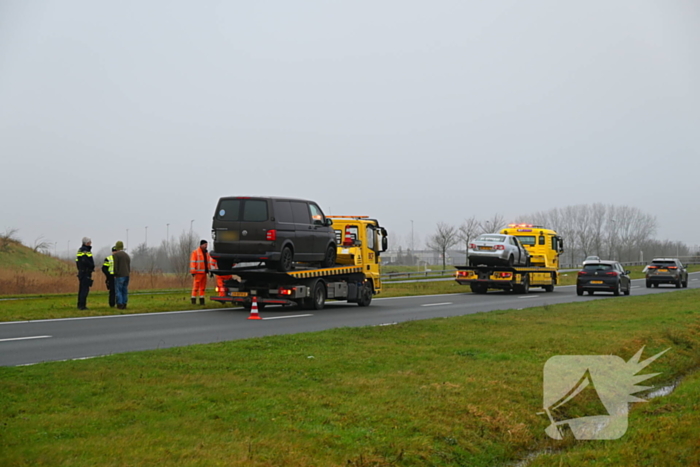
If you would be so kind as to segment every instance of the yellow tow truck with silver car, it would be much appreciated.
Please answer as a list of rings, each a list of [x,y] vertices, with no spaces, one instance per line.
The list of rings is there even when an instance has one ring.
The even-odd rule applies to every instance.
[[[481,294],[485,293],[490,289],[498,289],[517,293],[528,294],[530,287],[541,287],[546,292],[552,292],[559,281],[559,260],[563,250],[563,239],[553,230],[540,226],[529,224],[509,224],[507,228],[502,229],[499,233],[516,236],[529,255],[529,266],[456,266],[457,270],[455,277],[457,283],[461,285],[469,285],[473,293]]]

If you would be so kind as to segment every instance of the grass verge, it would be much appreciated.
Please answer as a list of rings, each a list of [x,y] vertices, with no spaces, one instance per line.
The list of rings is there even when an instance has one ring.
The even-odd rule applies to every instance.
[[[686,290],[671,294],[632,297],[624,300],[604,300],[403,323],[392,326],[337,329],[323,332],[270,337],[112,356],[90,360],[48,363],[25,367],[0,368],[0,437],[4,465],[91,465],[400,466],[505,465],[534,451],[556,448],[559,457],[535,459],[536,465],[579,465],[607,458],[605,465],[684,465],[697,460],[697,403],[692,391],[698,385],[696,376],[688,377],[688,390],[682,388],[666,398],[646,404],[633,404],[630,434],[618,441],[600,442],[555,441],[545,437],[546,417],[541,416],[543,364],[554,355],[617,355],[627,360],[645,345],[644,357],[672,348],[645,372],[662,372],[649,383],[671,382],[700,364],[700,290]],[[672,452],[681,463],[668,464]],[[679,423],[690,413],[689,423]]]

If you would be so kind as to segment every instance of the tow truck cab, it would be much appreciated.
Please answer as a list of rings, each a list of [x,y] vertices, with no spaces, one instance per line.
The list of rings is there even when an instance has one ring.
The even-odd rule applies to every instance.
[[[520,241],[529,252],[531,265],[550,268],[559,268],[559,257],[563,251],[563,239],[553,230],[547,229],[541,226],[529,224],[509,224],[507,228],[502,229],[499,233],[517,236]]]

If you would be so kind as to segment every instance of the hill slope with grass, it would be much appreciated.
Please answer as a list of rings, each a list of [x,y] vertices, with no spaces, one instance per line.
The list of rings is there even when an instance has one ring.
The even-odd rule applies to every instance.
[[[0,242],[0,296],[7,295],[46,293],[55,293],[62,292],[65,287],[64,283],[73,283],[75,274],[75,266],[67,261],[43,254],[23,245],[15,240],[2,238]]]
[[[0,269],[19,269],[27,271],[37,271],[68,270],[71,266],[69,262],[35,251],[31,248],[24,246],[20,242],[9,239],[4,239],[0,244]]]

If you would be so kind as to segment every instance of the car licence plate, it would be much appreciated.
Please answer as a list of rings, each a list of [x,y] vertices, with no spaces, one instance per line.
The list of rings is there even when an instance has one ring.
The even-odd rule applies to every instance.
[[[231,291],[230,296],[237,297],[244,297],[248,296],[248,293],[246,292],[232,292]]]
[[[492,247],[488,246],[479,246],[478,249],[481,250],[492,250]]]
[[[657,271],[662,272],[668,272],[668,270],[666,269],[660,269]]]
[[[592,281],[589,283],[594,284],[603,284],[603,281]]]

